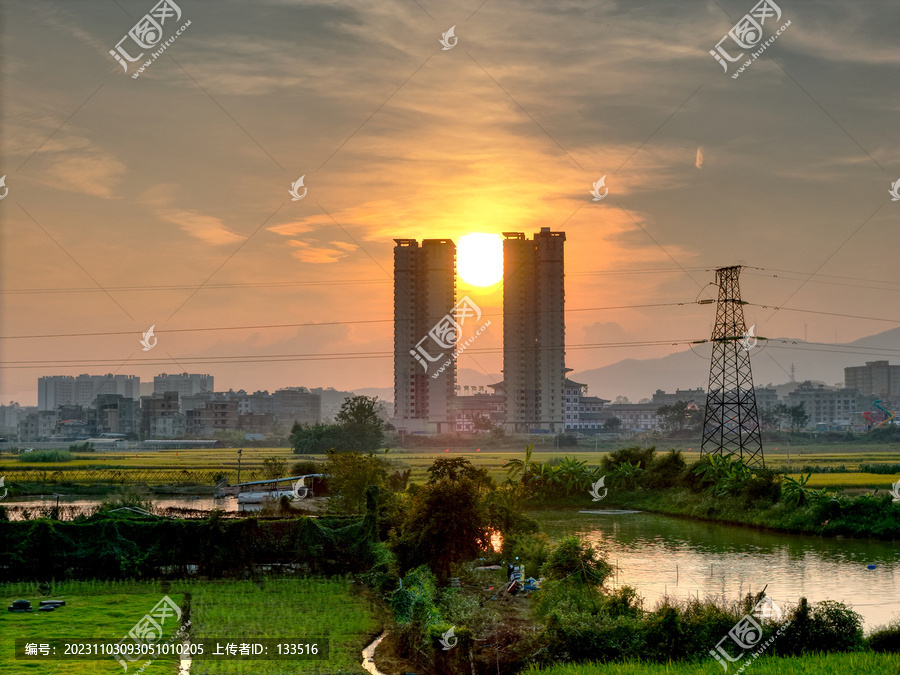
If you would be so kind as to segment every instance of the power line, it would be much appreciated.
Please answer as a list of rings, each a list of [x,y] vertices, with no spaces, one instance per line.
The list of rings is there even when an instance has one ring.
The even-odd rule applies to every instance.
[[[334,321],[330,322],[258,325],[172,329],[168,329],[157,331],[157,335],[168,333],[201,332],[235,330],[243,330],[308,327],[342,325],[352,325],[378,323],[393,323],[393,318],[369,320]],[[92,337],[136,334],[135,330],[128,331],[113,331],[86,333],[0,336],[1,339],[69,338],[74,337]],[[609,310],[632,309],[673,306],[682,306],[696,304],[694,300],[686,302],[658,303],[601,307],[579,308],[567,308],[565,312],[576,312]],[[482,315],[492,317],[505,316],[501,313]],[[538,312],[524,312],[518,314],[538,314]],[[507,312],[508,317],[516,314]]]
[[[393,351],[370,351],[368,352],[344,352],[301,354],[284,354],[262,355],[258,354],[183,358],[178,361],[196,365],[283,362],[287,361],[348,360],[393,358]],[[900,350],[861,347],[848,349],[843,345],[830,345],[826,343],[803,343],[786,339],[770,339],[759,337],[770,343],[777,343],[780,348],[852,354],[894,356],[900,355]],[[16,361],[0,362],[0,368],[11,369],[46,368],[50,367],[67,368],[79,368],[94,367],[120,363],[119,359],[89,359],[81,360]],[[673,339],[671,340],[636,341],[605,343],[591,343],[567,345],[566,350],[643,347],[666,345],[676,346],[708,343],[712,340],[704,339],[695,340]],[[132,365],[153,366],[164,366],[170,363],[169,359],[149,359],[132,361]],[[502,353],[502,347],[466,349],[466,354],[485,354]],[[844,349],[834,349],[834,347],[845,347]]]
[[[372,351],[368,352],[348,352],[297,354],[284,354],[262,355],[258,354],[183,358],[180,362],[199,365],[221,363],[258,363],[288,361],[357,359],[374,358],[393,358],[394,351]],[[32,360],[0,362],[0,368],[74,367],[83,367],[98,366],[119,363],[119,359],[81,359],[79,360]],[[592,343],[567,346],[567,349],[612,348],[687,344],[697,341],[685,340],[658,340],[609,343]],[[154,358],[134,361],[133,364],[149,366],[167,365],[171,360]],[[466,353],[488,354],[495,353],[502,353],[502,346],[477,349],[467,348]]]
[[[824,315],[846,318],[869,320],[896,323],[900,323],[899,319],[891,319],[876,317],[853,315],[796,308],[784,307],[779,307],[772,305],[768,305],[756,303],[751,303],[747,302],[746,305],[773,309],[777,311],[791,311]]]
[[[851,284],[842,282],[825,280],[809,279],[807,283],[813,283],[831,285],[843,287],[867,289],[871,290],[894,291],[892,292],[900,291],[900,287],[894,288],[861,284]],[[745,273],[750,276],[754,276],[766,278],[772,278],[787,281],[804,281],[800,278],[785,276],[777,274],[756,274],[752,272]],[[896,282],[887,282],[881,281],[876,283],[883,283],[888,284]]]
[[[392,281],[388,279],[351,279],[351,280],[279,282],[257,282],[210,284],[201,287],[199,284],[189,285],[126,286],[114,287],[107,287],[106,290],[112,292],[129,292],[152,291],[208,289],[260,288],[275,287],[328,286],[364,284],[388,284]],[[92,293],[103,292],[103,289],[87,287],[77,288],[50,288],[28,289],[12,289],[0,290],[0,294],[39,294],[62,293]]]

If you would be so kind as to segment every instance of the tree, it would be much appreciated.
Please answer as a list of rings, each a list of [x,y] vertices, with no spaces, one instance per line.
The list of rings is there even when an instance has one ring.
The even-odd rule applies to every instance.
[[[433,484],[443,479],[455,481],[464,478],[472,481],[478,487],[492,487],[493,481],[486,469],[475,467],[467,458],[458,457],[454,458],[439,458],[426,470],[429,475],[428,483]]]
[[[589,542],[583,541],[575,536],[568,536],[562,540],[552,552],[541,571],[549,580],[559,580],[570,579],[582,586],[594,587],[603,584],[604,580],[612,573],[612,567],[606,562],[605,555],[593,547]]]
[[[449,578],[452,565],[476,558],[490,546],[489,519],[481,503],[478,487],[470,480],[465,478],[454,480],[443,478],[434,483],[424,485],[416,493],[402,527],[402,534],[392,544],[402,569],[407,570],[425,563],[431,568],[440,582],[445,582]]]
[[[475,431],[479,431],[490,432],[494,430],[495,426],[491,420],[487,417],[482,416],[475,419],[473,425]]]
[[[369,452],[383,447],[384,441],[385,423],[379,415],[381,407],[377,397],[371,397],[361,395],[346,398],[335,420],[341,428],[341,444],[344,448],[356,450],[362,452]]]
[[[621,428],[622,424],[622,420],[617,417],[611,417],[603,422],[603,428],[608,431],[617,431]]]
[[[324,453],[340,445],[340,427],[333,425],[318,424],[312,425],[305,425],[295,422],[290,433],[289,442],[294,453],[303,454],[309,454]]]
[[[272,457],[263,459],[263,475],[268,479],[276,479],[282,477],[286,471],[286,461]]]
[[[324,469],[331,494],[329,505],[332,509],[344,513],[363,513],[366,501],[366,488],[370,485],[385,486],[388,478],[390,465],[386,460],[371,453],[366,455],[356,452],[337,452],[329,450]]]
[[[787,409],[791,428],[791,431],[799,431],[805,427],[808,424],[810,417],[802,404],[798,404]]]

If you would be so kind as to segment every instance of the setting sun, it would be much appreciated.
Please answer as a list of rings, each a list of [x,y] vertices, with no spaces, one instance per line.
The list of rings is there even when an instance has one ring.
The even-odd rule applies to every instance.
[[[493,285],[499,282],[503,276],[503,247],[501,237],[495,234],[473,233],[460,237],[457,247],[457,265],[460,278],[473,286],[484,287]]]

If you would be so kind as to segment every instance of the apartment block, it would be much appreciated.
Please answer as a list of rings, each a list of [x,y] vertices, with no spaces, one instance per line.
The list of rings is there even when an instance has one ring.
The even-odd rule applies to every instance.
[[[848,367],[844,369],[844,386],[848,388],[857,389],[861,395],[875,399],[889,400],[895,404],[900,404],[900,365],[890,365],[888,361],[866,362],[865,366]]]
[[[38,378],[38,410],[54,410],[61,405],[74,405],[91,406],[99,394],[118,394],[124,397],[137,400],[140,396],[140,378],[132,375],[115,375],[110,373],[105,375],[96,375],[82,374],[77,376],[46,376]]]
[[[186,372],[179,374],[168,374],[164,373],[154,377],[154,383],[153,394],[162,394],[168,392],[177,392],[179,396],[187,396],[204,392],[214,392],[214,376],[207,374],[191,374]]]
[[[409,432],[447,433],[456,430],[456,421],[450,405],[455,393],[456,379],[456,360],[450,357],[456,348],[453,329],[447,317],[453,313],[456,303],[456,245],[449,239],[422,240],[421,246],[415,239],[395,239],[394,260],[394,424],[398,430]],[[442,373],[437,370],[446,364]]]
[[[565,232],[551,232],[546,226],[530,240],[520,232],[504,232],[503,250],[504,256],[504,313],[503,384],[506,395],[506,431],[517,433],[540,431],[559,433],[565,429],[565,379],[564,252]]]

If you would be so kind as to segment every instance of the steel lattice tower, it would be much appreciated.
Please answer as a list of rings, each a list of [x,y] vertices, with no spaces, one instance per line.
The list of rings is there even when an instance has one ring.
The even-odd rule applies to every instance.
[[[743,341],[746,329],[739,284],[740,265],[716,269],[716,282],[719,288],[715,326],[711,338],[713,345],[701,450],[701,454],[720,454],[735,453],[751,467],[764,467],[764,459],[755,393],[753,385],[749,353]]]

